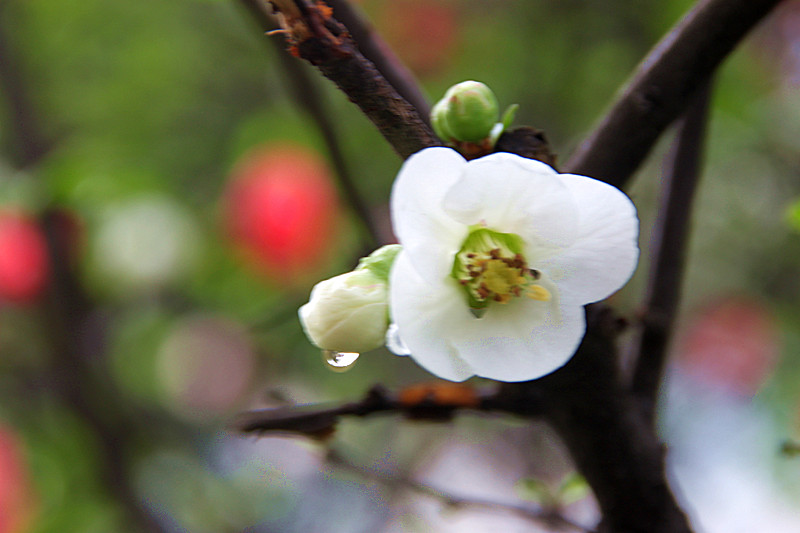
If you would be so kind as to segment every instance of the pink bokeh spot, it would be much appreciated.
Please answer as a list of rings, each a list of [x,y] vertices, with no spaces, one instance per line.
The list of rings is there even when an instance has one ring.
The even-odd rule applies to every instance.
[[[18,303],[26,303],[35,300],[42,292],[46,285],[49,271],[46,242],[41,229],[30,216],[10,210],[0,212],[0,299]]]
[[[225,217],[229,232],[251,261],[261,267],[270,277],[291,278],[313,269],[329,250],[332,238],[335,233],[338,204],[336,194],[327,167],[314,152],[304,148],[288,145],[278,145],[265,148],[248,155],[234,171],[226,195]]]
[[[754,395],[770,375],[778,359],[780,348],[780,342],[777,327],[769,311],[760,302],[742,297],[729,297],[709,306],[694,318],[678,347],[679,363],[696,377],[744,395]]]

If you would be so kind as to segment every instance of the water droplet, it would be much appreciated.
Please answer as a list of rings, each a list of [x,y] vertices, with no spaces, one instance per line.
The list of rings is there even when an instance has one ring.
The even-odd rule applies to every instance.
[[[359,353],[351,352],[340,352],[332,350],[323,350],[322,354],[324,362],[325,362],[329,369],[335,372],[344,372],[353,367],[360,355]]]

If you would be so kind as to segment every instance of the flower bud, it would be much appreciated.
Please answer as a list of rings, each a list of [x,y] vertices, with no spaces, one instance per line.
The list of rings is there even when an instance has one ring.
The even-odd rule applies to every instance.
[[[388,307],[388,277],[393,261],[400,249],[400,245],[389,245],[381,248],[361,260],[356,270],[319,282],[312,290],[309,302],[300,308],[299,315],[304,331],[313,344],[325,350],[361,353],[383,346],[389,322]]]
[[[499,118],[499,104],[492,90],[483,83],[475,81],[465,81],[451,87],[445,94],[444,98],[435,104],[431,113],[431,120],[434,130],[440,138],[446,141],[457,141],[478,142],[488,137]]]

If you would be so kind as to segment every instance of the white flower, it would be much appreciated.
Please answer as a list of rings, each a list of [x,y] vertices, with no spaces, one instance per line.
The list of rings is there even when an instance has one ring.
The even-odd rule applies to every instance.
[[[621,191],[600,181],[578,175],[560,174],[545,164],[508,153],[497,153],[469,162],[451,148],[428,148],[410,157],[402,167],[392,190],[391,210],[394,229],[403,247],[390,274],[390,311],[401,341],[391,344],[404,347],[419,364],[442,378],[457,381],[476,375],[503,381],[522,381],[538,378],[560,368],[573,355],[585,332],[584,305],[607,297],[626,283],[636,268],[638,224],[634,205]]]
[[[312,342],[320,348],[333,351],[362,353],[382,346],[388,325],[388,291],[385,279],[381,279],[368,269],[358,269],[317,283],[312,290],[309,302],[300,308],[299,315],[304,331]]]

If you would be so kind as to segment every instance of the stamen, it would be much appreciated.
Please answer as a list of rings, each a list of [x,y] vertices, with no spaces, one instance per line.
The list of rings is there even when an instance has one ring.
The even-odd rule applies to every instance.
[[[455,258],[452,275],[464,289],[467,294],[469,307],[475,317],[481,317],[492,302],[503,304],[510,302],[512,298],[524,296],[539,301],[548,301],[552,298],[550,292],[536,283],[542,276],[540,271],[528,268],[527,262],[521,251],[523,247],[522,239],[514,234],[499,233],[484,227],[477,227],[468,236]]]
[[[527,289],[526,296],[534,300],[541,301],[550,301],[552,297],[551,293],[546,289],[540,285],[530,285]]]

